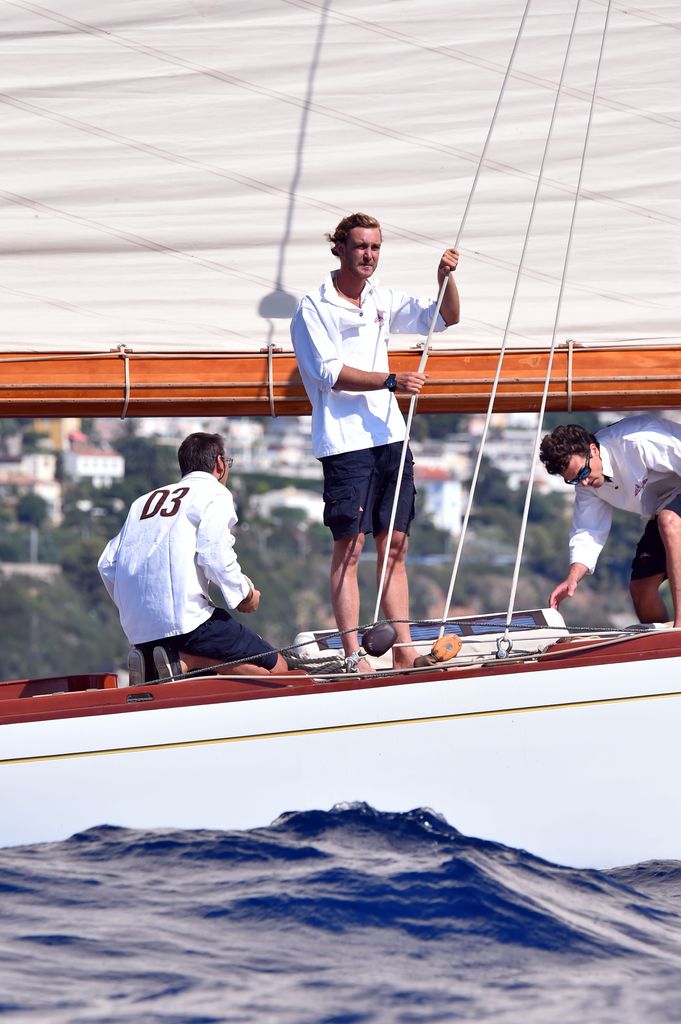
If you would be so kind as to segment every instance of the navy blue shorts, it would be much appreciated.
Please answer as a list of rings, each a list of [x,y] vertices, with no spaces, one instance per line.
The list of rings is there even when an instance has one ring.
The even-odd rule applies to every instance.
[[[403,443],[394,443],[321,458],[324,475],[324,523],[330,528],[335,539],[363,534],[377,534],[389,528]],[[394,527],[395,531],[408,534],[414,516],[415,494],[412,452],[407,448]]]
[[[638,543],[631,567],[631,579],[636,580],[660,574],[665,578],[667,577],[666,564],[666,550],[659,532],[657,517],[653,517],[647,524],[643,534]],[[681,494],[671,499],[665,507],[681,517]]]
[[[185,652],[212,659],[220,663],[242,660],[262,666],[269,670],[273,669],[277,660],[277,652],[256,633],[236,620],[225,609],[217,608],[210,618],[188,633],[136,645],[144,654],[147,672],[153,672],[148,678],[154,678],[152,647],[160,644],[177,652]]]

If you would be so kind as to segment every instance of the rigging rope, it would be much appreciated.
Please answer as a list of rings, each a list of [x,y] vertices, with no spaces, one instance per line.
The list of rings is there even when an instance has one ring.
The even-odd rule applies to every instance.
[[[527,0],[499,92],[485,140],[476,169],[457,234],[454,247],[458,248],[468,216],[500,108],[531,4],[531,0]],[[391,511],[385,549],[374,614],[374,621],[378,622],[393,533],[407,450],[409,442],[412,422],[417,403],[418,395],[413,395],[410,401],[406,424],[405,437],[403,443],[397,477],[395,495]],[[445,276],[440,289],[430,327],[419,364],[418,372],[424,372],[430,350],[432,336],[448,282],[448,275]]]
[[[545,167],[556,121],[556,117],[575,31],[581,0],[577,0],[548,128],[520,256],[497,363],[497,367],[489,398],[485,421],[478,448],[478,453],[470,487],[449,585],[443,610],[440,636],[444,635],[445,623],[448,616],[453,592],[458,573],[463,547],[465,541],[484,451],[506,352],[510,327],[512,319],[539,196],[544,176]]]
[[[581,191],[582,181],[596,98],[611,8],[612,0],[608,0],[591,98],[572,213],[565,251],[565,255],[558,296],[545,382],[540,409],[537,416],[537,427],[520,532],[504,635],[509,644],[508,633],[514,606],[521,560],[524,544],[535,471],[540,447],[540,437],[547,401],[558,326],[559,322],[577,212]]]
[[[125,420],[129,404],[131,391],[130,386],[130,374],[129,351],[124,344],[119,344],[117,348],[118,353],[124,362],[124,396],[123,403],[120,415],[120,420]]]

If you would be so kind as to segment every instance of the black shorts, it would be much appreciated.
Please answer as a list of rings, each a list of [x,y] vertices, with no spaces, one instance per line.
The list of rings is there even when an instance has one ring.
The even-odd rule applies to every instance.
[[[379,533],[389,528],[403,443],[397,442],[390,444],[321,458],[324,475],[324,523],[331,529],[334,539],[362,534]],[[394,527],[395,531],[408,534],[414,516],[415,494],[412,452],[407,448]]]
[[[154,646],[161,645],[178,653],[182,651],[223,663],[242,660],[262,666],[269,670],[273,669],[277,660],[277,652],[256,633],[233,618],[223,609],[217,608],[210,618],[188,633],[135,645],[143,652],[147,672],[152,671]],[[148,678],[155,678],[155,673]]]
[[[655,517],[648,522],[638,543],[631,567],[631,579],[636,580],[660,574],[665,578],[667,577],[666,564],[666,550],[659,532],[657,517]],[[671,499],[665,507],[681,517],[681,494]]]

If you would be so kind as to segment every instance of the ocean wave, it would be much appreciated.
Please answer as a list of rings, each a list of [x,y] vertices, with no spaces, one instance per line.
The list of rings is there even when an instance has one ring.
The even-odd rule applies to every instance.
[[[4,1016],[31,1014],[42,1021],[119,1021],[226,1020],[321,1021],[454,1019],[506,999],[524,1008],[524,1020],[534,1019],[526,1006],[530,991],[544,1010],[558,998],[563,1021],[569,1021],[574,976],[592,989],[595,1022],[605,990],[624,993],[626,979],[637,977],[645,990],[646,1019],[678,1019],[669,979],[681,980],[681,920],[676,905],[681,877],[679,862],[655,862],[607,871],[565,868],[501,844],[465,836],[427,808],[405,813],[380,812],[362,803],[332,809],[284,814],[270,826],[245,832],[134,830],[104,826],[83,832],[64,842],[0,850],[3,954],[0,958],[1,991],[16,993],[0,1007]],[[360,1015],[323,1016],[350,994],[364,1006]],[[229,990],[232,1010],[213,1011]],[[424,968],[429,968],[435,988],[429,997]],[[22,975],[21,995],[12,980],[15,969]],[[652,983],[662,974],[664,987]]]

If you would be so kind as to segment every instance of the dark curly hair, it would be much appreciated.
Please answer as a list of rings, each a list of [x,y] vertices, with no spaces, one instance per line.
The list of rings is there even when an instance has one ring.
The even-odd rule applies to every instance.
[[[599,445],[595,437],[579,424],[569,424],[558,426],[543,438],[540,447],[540,458],[549,474],[563,475],[566,471],[572,456],[576,454],[587,456],[591,444]]]
[[[365,213],[358,212],[347,216],[340,221],[333,233],[328,233],[324,236],[332,245],[331,251],[333,255],[338,256],[339,255],[336,249],[336,242],[346,243],[351,230],[356,227],[375,229],[381,230],[381,225],[377,219]]]

